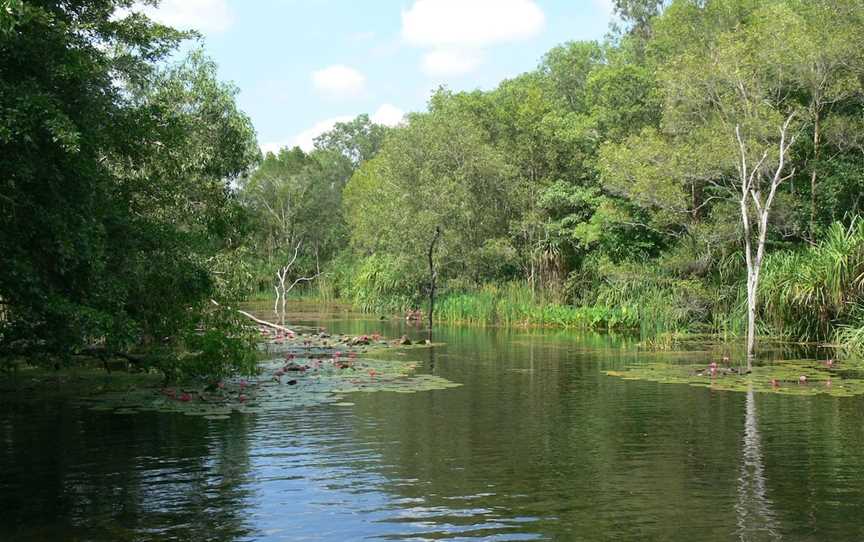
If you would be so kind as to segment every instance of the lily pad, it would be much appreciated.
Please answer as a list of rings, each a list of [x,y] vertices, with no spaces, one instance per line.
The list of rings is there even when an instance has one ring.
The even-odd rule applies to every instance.
[[[411,361],[360,357],[357,349],[350,346],[351,337],[326,337],[303,335],[289,339],[281,337],[264,345],[272,357],[259,363],[259,376],[248,379],[234,379],[177,388],[134,388],[103,393],[80,401],[92,410],[114,411],[125,415],[145,410],[163,413],[177,413],[209,419],[224,419],[234,412],[249,414],[303,408],[329,403],[338,406],[350,406],[354,404],[343,400],[348,393],[411,393],[452,388],[461,385],[434,375],[416,374],[419,363]]]
[[[791,360],[773,362],[755,366],[750,373],[740,368],[718,367],[690,364],[648,363],[616,371],[606,371],[607,375],[629,380],[641,380],[662,383],[676,383],[727,391],[752,391],[793,395],[826,395],[840,397],[864,395],[864,367],[850,363],[837,364],[818,360]]]

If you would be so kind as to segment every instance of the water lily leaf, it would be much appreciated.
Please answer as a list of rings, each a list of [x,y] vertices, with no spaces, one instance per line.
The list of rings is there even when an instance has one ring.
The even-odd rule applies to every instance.
[[[435,375],[416,374],[419,362],[400,359],[374,359],[363,353],[366,348],[351,346],[352,336],[327,336],[305,334],[290,339],[275,338],[264,343],[261,348],[271,358],[260,361],[260,373],[256,378],[227,380],[160,389],[154,385],[138,388],[131,386],[101,393],[81,400],[80,404],[90,409],[127,414],[148,411],[199,416],[209,419],[224,419],[234,412],[246,414],[297,409],[325,404],[337,406],[351,406],[355,403],[344,401],[346,394],[367,393],[412,393],[453,388],[461,385]],[[375,346],[386,345],[390,353],[399,348],[385,341],[379,341]],[[414,345],[421,348],[431,345]]]
[[[749,375],[741,368],[721,367],[711,368],[704,365],[665,363],[651,363],[633,366],[623,370],[606,371],[606,375],[629,380],[639,380],[663,383],[675,383],[708,388],[715,390],[745,392],[749,390],[760,392],[805,396],[822,395],[845,397],[864,395],[864,379],[860,367],[854,364],[839,365],[818,360],[791,360],[773,362],[755,366]]]

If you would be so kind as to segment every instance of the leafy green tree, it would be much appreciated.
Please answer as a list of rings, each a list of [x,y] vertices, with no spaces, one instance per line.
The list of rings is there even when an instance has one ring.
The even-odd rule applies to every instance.
[[[668,0],[614,0],[614,9],[617,15],[632,26],[633,31],[645,34],[650,34],[651,22],[653,18],[660,14],[664,6],[668,4]]]
[[[429,113],[411,115],[407,126],[395,129],[389,134],[378,156],[360,167],[346,187],[344,205],[354,247],[364,256],[378,253],[408,256],[406,274],[415,277],[423,276],[426,250],[437,226],[443,230],[440,247],[436,253],[443,278],[459,274],[476,281],[488,277],[489,270],[484,264],[496,241],[507,232],[513,186],[512,172],[502,154],[485,141],[484,133],[468,115],[440,102]]]
[[[784,83],[785,89],[800,103],[809,125],[811,147],[807,167],[810,171],[810,190],[808,236],[812,242],[818,228],[819,199],[826,196],[820,188],[820,170],[828,166],[822,159],[824,155],[823,124],[834,115],[842,115],[851,103],[860,103],[860,97],[864,91],[864,56],[859,45],[864,39],[864,3],[859,0],[845,0],[835,1],[815,0],[777,4],[765,9],[754,22],[754,32],[777,37],[778,46],[759,48],[756,53],[763,67]]]
[[[591,122],[600,135],[598,139],[618,141],[629,135],[636,134],[644,128],[658,126],[662,112],[660,95],[653,72],[647,66],[624,62],[617,62],[597,67],[590,75],[585,87],[585,100]]]
[[[361,163],[374,157],[380,149],[387,131],[387,127],[371,122],[367,114],[361,114],[351,121],[336,123],[332,129],[319,136],[315,140],[315,149],[331,151],[350,160],[353,169],[358,167]]]
[[[604,62],[604,51],[597,42],[569,42],[555,47],[545,54],[541,63],[539,71],[551,84],[556,95],[562,98],[571,110],[584,113],[585,107],[586,88],[589,76],[595,68]]]
[[[180,64],[166,64],[169,54],[188,36],[136,14],[115,18],[117,8],[129,8],[132,2],[120,0],[7,3],[0,38],[0,254],[4,271],[0,280],[0,293],[6,317],[0,330],[0,342],[5,353],[37,351],[68,355],[83,347],[104,343],[109,351],[121,351],[144,342],[179,345],[201,319],[211,297],[217,294],[211,268],[215,254],[237,241],[236,228],[241,216],[229,184],[247,171],[259,156],[251,123],[235,106],[236,88],[218,82],[215,65],[196,50]]]
[[[640,133],[629,137],[621,143],[608,143],[601,148],[598,162],[604,188],[612,194],[623,197],[649,212],[651,223],[644,226],[673,234],[690,233],[706,215],[713,199],[728,195],[722,186],[718,194],[717,184],[723,181],[725,175],[734,169],[734,162],[728,150],[728,137],[709,128],[689,133],[687,137],[669,137],[650,127]]]
[[[622,36],[621,42],[627,50],[637,58],[641,59],[654,36],[655,20],[672,1],[668,0],[613,0],[614,11],[619,21],[613,21],[610,26],[614,35]]]

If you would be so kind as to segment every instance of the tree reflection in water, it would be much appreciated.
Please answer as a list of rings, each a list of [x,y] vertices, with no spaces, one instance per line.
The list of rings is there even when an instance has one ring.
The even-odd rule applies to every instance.
[[[740,541],[778,540],[782,538],[778,532],[771,500],[767,497],[760,435],[758,425],[757,413],[753,389],[748,389],[746,400],[745,427],[742,444],[742,457],[738,481],[736,511],[738,528],[737,534]]]

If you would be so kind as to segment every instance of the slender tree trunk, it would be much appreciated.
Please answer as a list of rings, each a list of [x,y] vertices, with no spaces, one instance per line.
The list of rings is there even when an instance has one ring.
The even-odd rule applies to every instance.
[[[284,281],[281,286],[282,293],[281,298],[281,308],[280,325],[285,326],[286,310],[286,305],[287,293],[285,288]]]
[[[821,140],[820,127],[820,109],[818,105],[814,107],[813,121],[814,119],[813,148],[813,159],[814,163],[811,168],[811,198],[810,205],[810,239],[812,242],[815,238],[815,233],[817,217],[817,164],[820,154],[820,144]]]
[[[745,180],[742,184],[742,191],[740,203],[741,216],[744,233],[745,257],[747,272],[747,331],[746,346],[747,368],[749,372],[752,368],[752,361],[755,356],[755,342],[757,297],[758,279],[755,271],[751,237],[751,230],[748,201],[750,195],[748,186]]]
[[[747,291],[748,306],[747,309],[747,337],[746,341],[747,355],[747,371],[752,370],[752,362],[755,356],[756,336],[756,323],[758,296],[758,278],[755,277],[752,270],[748,270]]]
[[[529,287],[533,295],[536,289],[535,264],[535,256],[534,252],[535,248],[534,237],[534,231],[533,227],[529,227],[528,241],[529,249],[529,267],[530,265],[528,280]]]
[[[433,258],[435,246],[437,243],[441,234],[441,230],[440,226],[436,226],[435,233],[429,247],[428,255],[428,259],[430,278],[429,301],[428,329],[429,339],[431,342],[432,338],[434,305],[436,286],[436,275]]]
[[[788,129],[794,115],[789,115],[780,130],[779,153],[779,162],[772,173],[765,172],[763,166],[768,156],[767,149],[756,164],[751,167],[748,163],[748,150],[741,133],[740,126],[736,126],[736,136],[739,145],[740,159],[739,169],[740,179],[740,209],[744,236],[745,254],[747,274],[747,372],[751,372],[756,346],[756,319],[758,304],[758,289],[761,269],[764,259],[766,241],[771,207],[775,198],[777,189],[781,183],[793,177],[795,172],[794,167],[789,175],[783,176],[789,150],[794,143],[795,137],[787,139]],[[753,244],[753,233],[751,225],[751,209],[757,220],[755,255]],[[762,191],[764,180],[769,180],[768,192],[765,196]]]

